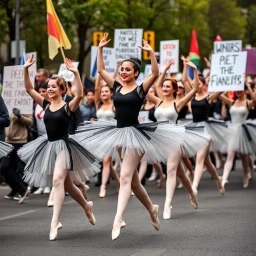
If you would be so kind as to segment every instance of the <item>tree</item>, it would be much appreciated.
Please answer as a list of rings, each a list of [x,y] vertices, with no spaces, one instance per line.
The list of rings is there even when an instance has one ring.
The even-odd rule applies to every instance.
[[[246,29],[246,42],[250,44],[252,47],[256,47],[256,5],[252,5],[248,10],[247,22]]]
[[[245,29],[246,21],[244,16],[242,15],[241,8],[236,6],[236,0],[210,0],[210,6],[208,14],[208,22],[211,32],[210,36],[211,40],[214,40],[218,34],[225,40],[243,39],[245,34]]]

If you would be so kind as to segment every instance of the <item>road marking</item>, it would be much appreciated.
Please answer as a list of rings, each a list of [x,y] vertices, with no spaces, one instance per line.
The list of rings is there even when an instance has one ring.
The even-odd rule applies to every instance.
[[[1,218],[0,217],[0,221],[1,221],[5,220],[10,219],[21,216],[28,214],[33,213],[39,210],[31,210],[29,211],[23,212],[21,213],[8,216]]]

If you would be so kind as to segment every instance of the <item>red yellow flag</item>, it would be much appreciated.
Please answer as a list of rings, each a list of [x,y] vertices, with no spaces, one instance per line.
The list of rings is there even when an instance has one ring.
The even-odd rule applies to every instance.
[[[47,32],[49,36],[48,38],[49,58],[52,59],[58,54],[58,49],[59,47],[63,47],[66,49],[71,49],[71,45],[69,40],[63,28],[55,11],[53,4],[51,0],[46,0],[47,12]]]

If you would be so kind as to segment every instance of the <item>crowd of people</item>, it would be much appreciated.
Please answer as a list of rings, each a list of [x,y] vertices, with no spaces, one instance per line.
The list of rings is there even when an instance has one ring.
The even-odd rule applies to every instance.
[[[24,115],[18,108],[9,113],[0,95],[0,134],[1,180],[10,186],[11,190],[4,198],[18,200],[21,205],[32,194],[49,193],[48,206],[53,206],[53,211],[49,239],[54,241],[61,226],[59,217],[66,192],[83,208],[91,224],[95,225],[96,221],[93,212],[93,202],[86,200],[91,178],[97,175],[96,185],[100,187],[99,198],[107,197],[107,185],[110,179],[115,180],[118,193],[117,210],[112,229],[112,240],[118,239],[122,228],[126,225],[123,218],[130,196],[135,195],[148,211],[154,228],[160,230],[159,209],[158,204],[153,204],[145,189],[145,176],[150,181],[157,180],[157,186],[161,189],[166,178],[166,194],[163,212],[163,220],[171,219],[172,203],[177,179],[187,192],[192,206],[197,209],[199,204],[197,199],[199,185],[204,169],[208,171],[215,182],[218,192],[224,197],[227,182],[233,182],[229,176],[237,158],[242,159],[243,175],[242,187],[247,188],[254,174],[254,158],[256,150],[256,97],[254,81],[246,76],[244,91],[208,93],[209,74],[203,75],[189,59],[182,56],[183,72],[180,81],[169,71],[174,60],[169,61],[161,74],[155,54],[147,41],[143,41],[141,49],[148,52],[151,58],[151,71],[142,84],[136,85],[136,80],[141,70],[141,61],[135,58],[126,59],[118,63],[114,77],[106,72],[103,59],[103,48],[110,42],[106,32],[98,47],[97,66],[98,74],[94,89],[83,88],[82,82],[77,69],[69,59],[65,59],[66,68],[74,73],[75,90],[61,77],[52,77],[46,69],[39,69],[36,78],[36,85],[34,89],[29,77],[28,69],[35,61],[33,56],[29,57],[24,66],[24,82],[26,91],[34,99],[33,115]],[[148,118],[147,122],[139,123],[138,118],[140,111],[147,111]],[[193,81],[188,75],[188,68],[193,70]],[[223,174],[218,172],[223,165]],[[206,59],[206,63],[210,69],[210,63]]]

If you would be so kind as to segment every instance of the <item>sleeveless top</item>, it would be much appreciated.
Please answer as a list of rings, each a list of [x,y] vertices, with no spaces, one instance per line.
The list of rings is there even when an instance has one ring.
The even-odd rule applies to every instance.
[[[141,111],[148,111],[149,113],[149,117],[148,115],[149,120],[154,121],[152,122],[156,122],[157,121],[154,114],[155,110],[155,107],[151,107],[153,108],[147,110],[145,109],[145,105],[143,105]]]
[[[101,107],[103,104],[101,101],[98,106],[98,109],[96,113],[96,116],[98,120],[107,120],[114,119],[115,117],[115,113],[113,109],[105,110],[101,109]]]
[[[158,106],[155,111],[155,116],[158,122],[159,121],[170,121],[172,123],[176,123],[178,117],[178,113],[176,107],[176,103],[174,102],[175,103],[171,106],[166,108],[162,108],[158,107],[164,102],[161,102]]]
[[[186,104],[180,111],[178,114],[178,120],[182,119],[186,119],[185,118],[188,112],[188,107]]]
[[[191,105],[193,117],[193,122],[197,122],[206,121],[208,118],[208,110],[209,104],[208,100],[209,96],[206,97],[200,100],[196,100],[194,96],[193,100],[192,98]]]
[[[43,109],[45,110],[44,121],[49,142],[50,141],[54,141],[59,140],[64,138],[68,138],[68,129],[69,123],[71,119],[71,111],[69,110],[68,103],[67,103],[59,109],[53,112],[50,109],[50,107],[51,103],[45,99],[44,98],[43,105]]]
[[[139,124],[138,119],[139,112],[140,110],[146,95],[146,92],[144,92],[143,85],[138,86],[131,91],[127,93],[123,94],[120,92],[123,87],[121,84],[116,81],[115,80],[113,87],[114,95],[113,100],[116,111],[117,128],[129,127],[134,125]]]
[[[248,102],[246,100],[246,106],[234,106],[235,100],[230,108],[231,122],[235,124],[242,124],[246,122],[249,112],[248,106]]]

